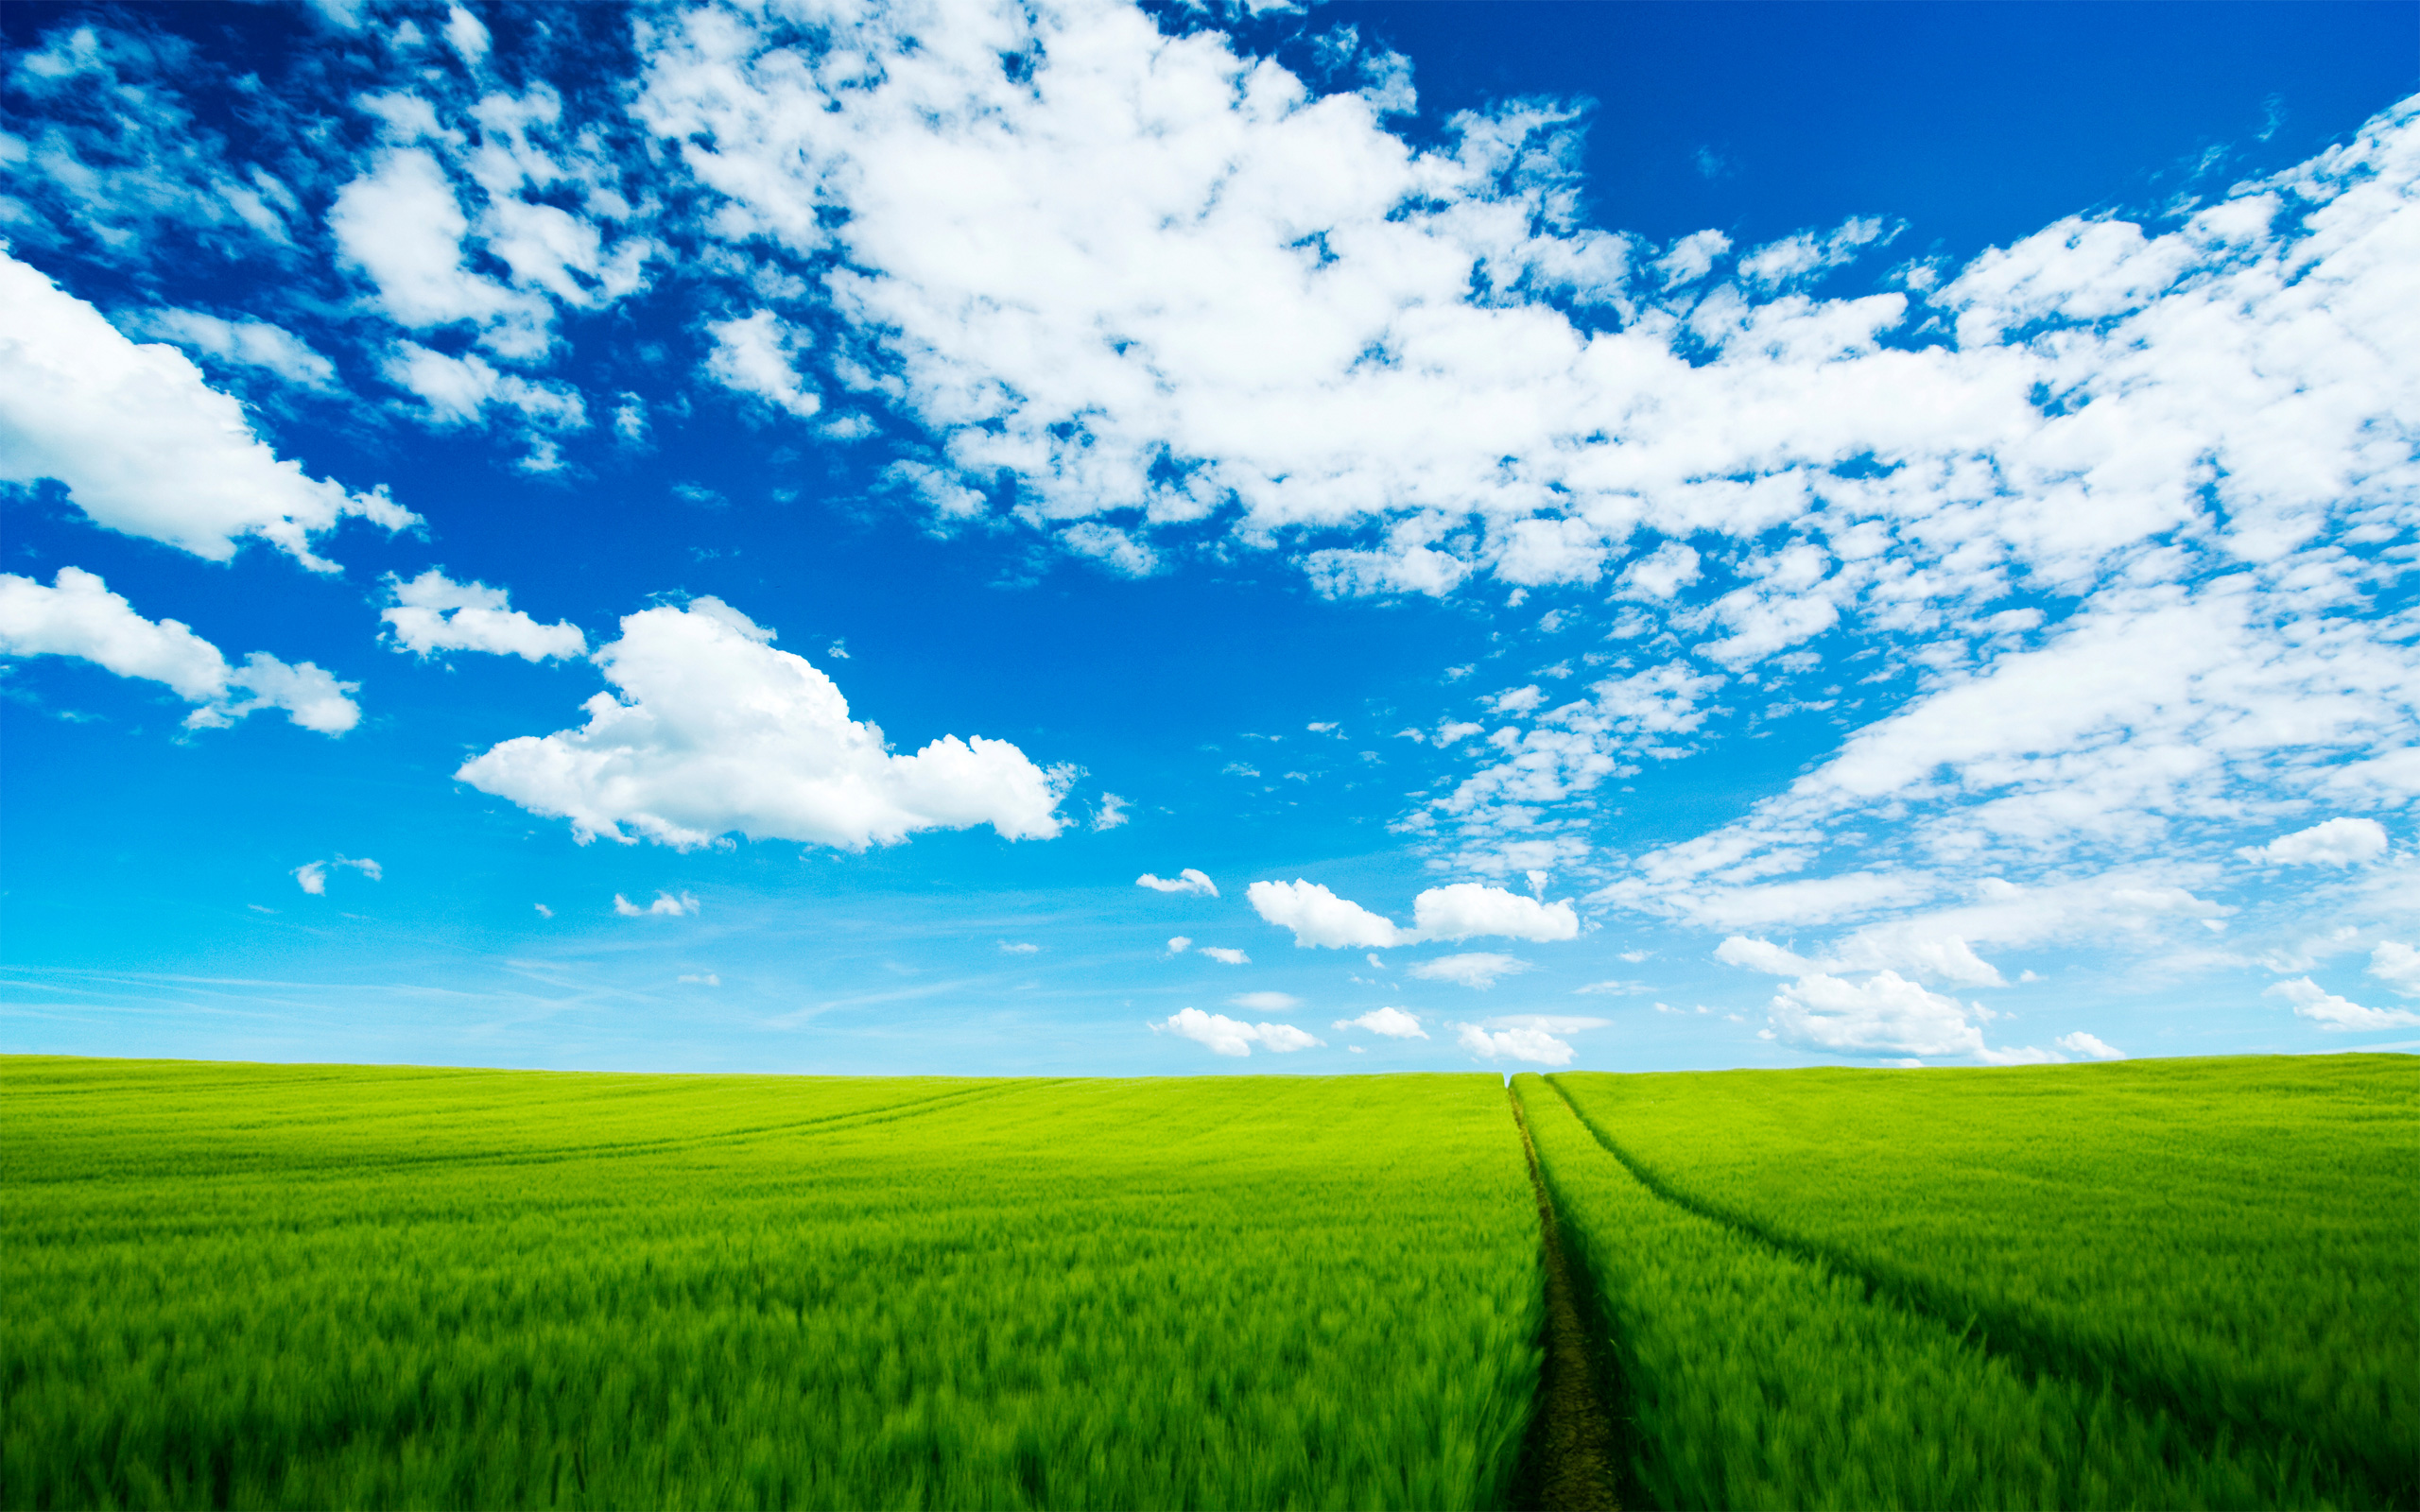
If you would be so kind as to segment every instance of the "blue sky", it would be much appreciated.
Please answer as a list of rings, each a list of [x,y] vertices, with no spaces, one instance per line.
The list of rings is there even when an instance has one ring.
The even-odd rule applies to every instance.
[[[0,1050],[669,1070],[1096,1074],[2009,1061],[2420,1046],[2420,11],[2410,6],[1340,6],[1230,11],[1108,4],[482,9],[328,2],[317,7],[10,7],[0,146]]]

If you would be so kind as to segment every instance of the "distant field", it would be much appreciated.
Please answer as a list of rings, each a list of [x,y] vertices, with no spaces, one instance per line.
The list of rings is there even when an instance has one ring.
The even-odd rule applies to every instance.
[[[1962,1071],[1525,1076],[1424,1076],[1062,1082],[603,1075],[0,1058],[0,1505],[1488,1507],[1544,1481],[1524,1454],[1547,1310],[1527,1131],[1582,1288],[1626,1503],[1640,1506],[2407,1506],[2420,1501],[2420,1059],[2378,1055]]]
[[[1534,1387],[1541,1313],[1537,1207],[1496,1076],[1019,1082],[619,1076],[8,1059],[1,1158],[0,1495],[9,1505],[1214,1506],[1472,1507],[1502,1500]]]

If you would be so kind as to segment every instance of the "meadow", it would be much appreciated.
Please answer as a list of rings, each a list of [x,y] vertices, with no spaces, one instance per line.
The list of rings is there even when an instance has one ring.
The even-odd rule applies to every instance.
[[[1530,1406],[1541,1322],[1537,1207],[1496,1076],[1046,1083],[555,1074],[9,1059],[0,1265],[0,1479],[9,1506],[1478,1506],[1501,1502]]]
[[[2414,1503],[2409,1434],[2420,1379],[2420,1060],[2388,1056],[1949,1071],[1310,1077],[1064,1081],[619,1075],[5,1057],[0,1082],[0,1506],[450,1506],[1485,1507],[1586,1479],[1541,1461],[1532,1406],[1552,1392],[1564,1439],[1610,1445],[1595,1506],[2350,1506]],[[1560,1360],[1540,1377],[1551,1272]],[[1563,1391],[1588,1377],[1593,1437]],[[1542,1185],[1561,1263],[1542,1265]]]
[[[2420,1505],[2420,1058],[2329,1055],[1901,1073],[1824,1068],[1789,1074],[1562,1074],[1553,1080],[1595,1131],[1657,1193],[1961,1330],[2029,1370],[2113,1385],[2237,1446],[2265,1445],[2342,1483],[2335,1496]]]

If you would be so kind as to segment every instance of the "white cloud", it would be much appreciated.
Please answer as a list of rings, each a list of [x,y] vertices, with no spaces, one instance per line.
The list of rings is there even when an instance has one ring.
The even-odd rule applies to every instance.
[[[1409,936],[1389,920],[1334,894],[1328,887],[1299,879],[1291,883],[1255,882],[1247,888],[1247,898],[1261,919],[1292,931],[1297,947],[1390,947],[1406,941]]]
[[[554,912],[547,904],[541,902],[533,903],[533,908],[542,918],[550,919],[555,917]]]
[[[1167,952],[1170,954],[1182,954],[1191,947],[1192,941],[1189,936],[1176,936],[1169,938],[1167,943]]]
[[[1228,1000],[1230,1005],[1257,1013],[1279,1013],[1300,1005],[1300,1000],[1286,993],[1275,991],[1253,991],[1239,994]]]
[[[60,655],[90,661],[118,675],[164,683],[197,707],[185,719],[189,729],[223,728],[260,709],[280,708],[298,726],[331,735],[341,734],[357,725],[360,711],[349,696],[357,689],[307,662],[292,666],[262,652],[251,653],[242,666],[231,667],[220,651],[178,620],[147,620],[97,576],[74,567],[62,567],[48,587],[14,574],[0,574],[0,657]]]
[[[1137,885],[1167,893],[1177,893],[1216,898],[1219,894],[1215,883],[1201,870],[1188,868],[1182,870],[1176,879],[1162,879],[1148,872],[1137,878]]]
[[[2339,867],[2373,860],[2386,852],[2390,844],[2385,829],[2377,820],[2365,817],[2337,817],[2275,839],[2265,846],[2239,848],[2236,854],[2250,862],[2271,865],[2325,865]]]
[[[1292,1025],[1270,1022],[1247,1023],[1187,1006],[1166,1021],[1149,1025],[1155,1033],[1166,1031],[1200,1042],[1221,1056],[1247,1057],[1255,1043],[1275,1053],[1288,1053],[1324,1044],[1305,1032]]]
[[[55,477],[87,516],[108,528],[162,541],[212,560],[229,560],[241,538],[255,534],[315,570],[336,570],[311,551],[311,539],[357,515],[394,531],[418,522],[379,490],[365,495],[304,474],[299,463],[280,459],[257,436],[238,401],[212,387],[189,359],[170,347],[130,342],[87,303],[64,292],[44,275],[0,250],[0,480],[26,483]]]
[[[830,679],[804,659],[772,647],[773,634],[716,598],[702,597],[683,608],[659,607],[624,617],[620,637],[594,657],[618,693],[591,697],[585,727],[507,741],[462,765],[457,779],[543,815],[566,816],[581,842],[599,834],[629,844],[640,836],[687,850],[732,833],[856,850],[899,842],[917,830],[991,824],[1006,838],[1050,838],[1064,827],[1055,809],[1072,774],[1041,769],[1008,741],[943,736],[911,756],[892,755],[879,728],[850,719],[847,703]]]
[[[130,335],[169,341],[225,362],[265,370],[301,387],[325,392],[336,390],[337,369],[331,360],[285,328],[251,317],[233,320],[200,311],[159,307],[121,317],[120,324]]]
[[[1927,989],[1894,971],[1883,971],[1859,983],[1818,971],[1783,987],[1772,1002],[1767,1036],[1806,1050],[1860,1056],[1982,1057],[1988,1053],[1977,1021],[1990,1017],[1984,1010]]]
[[[2326,992],[2307,976],[2273,984],[2262,995],[2288,1001],[2295,1014],[2313,1021],[2325,1032],[2369,1031],[2420,1024],[2420,1011],[2370,1008]]]
[[[492,406],[512,411],[527,426],[541,430],[578,431],[588,423],[584,401],[577,390],[560,381],[529,379],[496,368],[476,353],[457,357],[407,341],[400,341],[382,361],[382,373],[391,382],[421,399],[425,406],[424,420],[439,428],[480,423]],[[525,471],[552,472],[550,450],[540,450]]]
[[[465,323],[478,326],[489,345],[516,357],[537,355],[546,350],[553,309],[544,297],[475,273],[465,266],[463,242],[472,226],[439,158],[425,146],[409,146],[383,152],[374,169],[345,185],[329,212],[329,226],[346,261],[367,274],[376,286],[378,308],[396,323],[415,332]]]
[[[2055,1042],[2060,1048],[2073,1055],[2098,1060],[2116,1060],[2127,1058],[2126,1054],[2089,1033],[2079,1031],[2058,1037]]]
[[[998,949],[1005,954],[1023,955],[1038,954],[1041,948],[1035,944],[1028,942],[1012,942],[1001,939],[998,943]]]
[[[1128,800],[1113,793],[1104,792],[1092,824],[1092,829],[1097,832],[1119,827],[1129,822]]]
[[[1545,942],[1575,938],[1580,931],[1576,913],[1570,902],[1547,903],[1483,884],[1462,883],[1423,891],[1415,900],[1414,915],[1417,933],[1422,939],[1460,941],[1479,935]],[[1373,940],[1366,943],[1388,944],[1388,940]]]
[[[1530,964],[1501,954],[1472,953],[1447,955],[1413,964],[1408,973],[1417,978],[1452,982],[1470,988],[1482,989],[1491,987],[1497,978],[1528,971]]]
[[[821,398],[805,387],[792,361],[798,339],[784,328],[770,310],[760,310],[748,317],[707,324],[715,344],[706,363],[707,372],[726,388],[761,400],[775,408],[804,420],[821,409]]]
[[[367,858],[348,858],[338,854],[328,861],[313,861],[298,868],[292,872],[302,891],[312,895],[325,895],[330,867],[355,869],[371,881],[383,880],[383,868],[375,860]]]
[[[1397,1007],[1382,1006],[1353,1019],[1336,1021],[1332,1027],[1342,1030],[1357,1027],[1390,1039],[1428,1039],[1417,1017]]]
[[[632,902],[619,893],[614,895],[613,903],[615,914],[622,917],[644,917],[650,916],[680,917],[696,914],[699,910],[699,902],[694,895],[684,891],[677,895],[660,890],[652,902],[644,906]]]
[[[682,974],[676,978],[680,984],[717,987],[721,986],[721,980],[716,972]]]
[[[1243,951],[1236,948],[1206,946],[1201,948],[1199,954],[1214,961],[1230,966],[1238,966],[1250,964],[1250,956]]]
[[[1778,976],[1799,976],[1814,969],[1813,963],[1790,951],[1762,939],[1733,936],[1724,939],[1713,954],[1718,961]]]
[[[531,662],[583,655],[588,647],[581,630],[566,622],[546,626],[510,607],[508,592],[477,583],[461,584],[449,581],[441,569],[431,568],[406,583],[390,575],[387,580],[394,604],[381,612],[402,648],[424,657],[442,650],[469,650],[518,656]]]
[[[2401,995],[2420,995],[2420,952],[2409,944],[2394,941],[2381,941],[2374,947],[2367,971],[2368,974],[2385,983]]]
[[[1546,1031],[1532,1028],[1514,1028],[1493,1033],[1475,1024],[1461,1024],[1456,1043],[1464,1051],[1491,1060],[1502,1058],[1552,1066],[1567,1066],[1575,1056],[1572,1045]]]

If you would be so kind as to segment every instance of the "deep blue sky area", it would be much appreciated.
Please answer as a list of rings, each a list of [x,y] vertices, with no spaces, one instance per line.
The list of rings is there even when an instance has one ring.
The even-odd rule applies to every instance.
[[[2419,174],[2420,5],[1340,4],[1250,16],[1090,3],[1038,16],[957,0],[814,29],[737,11],[329,4],[9,7],[0,25],[0,1051],[648,1069],[1088,1074],[1987,1061],[2419,1044],[2411,567],[2420,515],[2420,273],[2403,257]],[[1575,112],[1493,180],[1454,166],[1485,131],[1530,105]],[[1244,82],[1262,59],[1327,108],[1267,110]],[[379,489],[414,522],[312,514]],[[942,736],[987,739],[947,773],[907,760]]]

